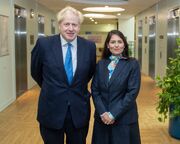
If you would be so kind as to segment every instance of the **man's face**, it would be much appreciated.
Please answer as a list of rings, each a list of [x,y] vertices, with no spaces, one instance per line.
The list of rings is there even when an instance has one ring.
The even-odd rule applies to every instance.
[[[80,28],[79,18],[74,14],[70,12],[67,12],[64,19],[59,23],[59,29],[61,34],[66,41],[70,42],[74,40],[77,36],[79,32]]]

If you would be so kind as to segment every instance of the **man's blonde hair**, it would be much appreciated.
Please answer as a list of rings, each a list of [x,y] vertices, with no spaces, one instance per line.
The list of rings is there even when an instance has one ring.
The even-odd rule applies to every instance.
[[[81,12],[72,7],[68,6],[58,12],[57,15],[57,19],[58,23],[61,23],[63,19],[64,19],[67,12],[71,12],[76,15],[77,15],[77,16],[79,19],[79,24],[81,24],[83,22],[84,18]]]

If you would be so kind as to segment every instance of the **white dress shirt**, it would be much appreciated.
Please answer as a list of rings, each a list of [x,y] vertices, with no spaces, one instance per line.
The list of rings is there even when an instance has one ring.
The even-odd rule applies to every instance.
[[[71,42],[70,42],[72,46],[71,48],[72,58],[73,72],[73,77],[74,75],[76,70],[77,64],[77,37]],[[65,64],[65,59],[68,45],[67,47],[67,44],[68,42],[61,36],[63,35],[60,35],[61,43],[62,50],[63,56],[63,61]]]

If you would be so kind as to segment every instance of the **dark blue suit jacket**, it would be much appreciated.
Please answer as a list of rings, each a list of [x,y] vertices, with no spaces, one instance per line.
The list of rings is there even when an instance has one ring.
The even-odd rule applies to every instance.
[[[37,120],[45,127],[58,129],[62,128],[68,107],[68,103],[70,103],[70,110],[72,115],[72,119],[74,124],[76,128],[82,127],[88,124],[90,116],[90,94],[87,88],[88,83],[92,77],[95,69],[96,61],[96,47],[94,43],[86,40],[80,37],[77,38],[77,68],[71,85],[69,85],[64,67],[63,60],[61,44],[60,35],[55,35],[53,36],[39,38],[32,52],[31,63],[31,74],[34,79],[39,85],[41,89],[38,106],[38,111]]]
[[[101,122],[101,120],[100,115],[104,113],[105,112],[111,112],[114,117],[115,117],[116,123],[127,124],[137,122],[138,118],[138,115],[136,102],[136,98],[138,94],[140,86],[141,79],[140,70],[138,62],[134,59],[120,59],[116,67],[110,80],[108,78],[109,71],[108,71],[107,67],[110,62],[110,60],[101,60],[97,65],[97,67],[95,75],[92,82],[92,93],[93,99],[95,106],[95,119]]]

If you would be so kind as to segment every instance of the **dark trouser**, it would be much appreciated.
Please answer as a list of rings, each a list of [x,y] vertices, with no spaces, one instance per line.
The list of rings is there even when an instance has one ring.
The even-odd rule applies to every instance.
[[[81,128],[75,128],[73,123],[71,113],[69,109],[66,115],[64,126],[62,129],[55,129],[47,128],[40,124],[40,131],[42,138],[44,142],[44,144],[64,144],[64,134],[66,134],[66,144],[86,144],[86,138],[88,130],[88,126]]]

